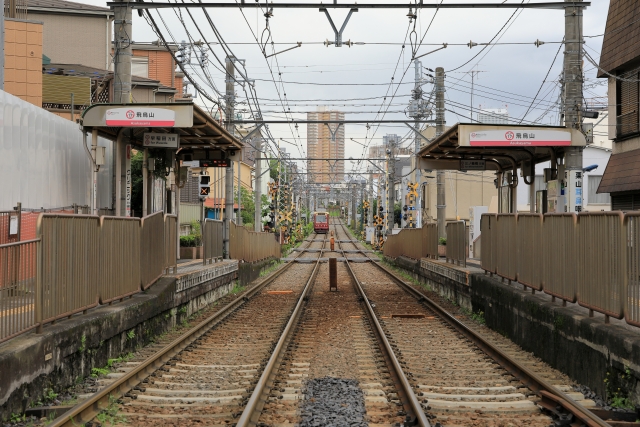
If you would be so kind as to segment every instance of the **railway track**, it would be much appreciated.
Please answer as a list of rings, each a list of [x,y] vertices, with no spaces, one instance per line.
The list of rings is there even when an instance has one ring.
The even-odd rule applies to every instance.
[[[118,379],[53,422],[52,426],[76,425],[88,420],[117,399],[119,415],[130,425],[267,426],[273,427],[297,425],[412,426],[521,426],[576,425],[599,426],[608,425],[572,400],[583,396],[570,393],[568,378],[535,362],[528,363],[526,354],[507,342],[491,345],[478,330],[470,329],[390,271],[374,262],[353,262],[368,257],[368,251],[352,239],[342,223],[334,220],[331,226],[337,243],[333,252],[328,247],[328,236],[321,240],[313,237],[294,259],[202,323],[143,361],[132,361]],[[327,258],[338,258],[338,292],[329,292]]]
[[[283,330],[289,326],[292,313],[299,312],[305,296],[314,280],[319,263],[312,264],[290,263],[283,266],[206,319],[151,355],[143,351],[139,360],[133,359],[119,368],[121,372],[100,384],[103,388],[56,419],[50,426],[69,426],[92,422],[97,415],[105,410],[117,416],[118,423],[134,425],[233,425],[245,407]]]
[[[547,426],[551,424],[601,426],[607,425],[582,405],[592,406],[594,402],[585,400],[581,393],[571,391],[571,381],[564,375],[548,367],[503,338],[495,346],[484,339],[476,327],[469,328],[392,272],[376,263],[354,264],[347,262],[349,270],[375,308],[375,312],[422,405],[430,419],[445,426],[490,426],[507,425]],[[349,233],[341,223],[342,233]],[[495,334],[486,334],[496,341]]]

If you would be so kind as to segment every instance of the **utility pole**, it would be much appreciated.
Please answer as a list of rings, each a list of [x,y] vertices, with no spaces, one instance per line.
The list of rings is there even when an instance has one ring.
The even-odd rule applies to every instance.
[[[242,160],[243,154],[241,149],[238,162],[238,188],[237,192],[238,196],[238,208],[236,216],[236,224],[238,225],[242,225],[241,208],[241,199],[242,201],[241,194],[242,184],[241,180]]]
[[[443,134],[445,129],[445,103],[444,94],[445,90],[444,85],[444,68],[438,67],[436,71],[435,85],[436,93],[436,138]],[[437,182],[437,222],[438,238],[446,238],[446,210],[445,187],[445,171],[439,169],[436,174]]]
[[[230,260],[230,223],[233,213],[234,198],[233,183],[234,179],[233,168],[233,162],[230,160],[229,165],[226,169],[225,180],[225,212],[223,226],[223,244],[226,258]],[[226,130],[233,135],[234,133],[234,126],[232,122],[234,118],[235,90],[234,87],[235,75],[235,70],[233,62],[236,59],[232,57],[226,57],[226,92],[225,96],[226,100],[225,109],[226,121]]]
[[[386,219],[387,217],[387,235],[391,235],[394,225],[395,188],[395,137],[393,140],[389,139],[388,154],[388,169],[387,192],[388,197]]]
[[[356,184],[354,183],[352,184],[351,199],[351,226],[353,230],[356,230]]]
[[[121,0],[117,4],[113,6],[114,12],[114,43],[115,47],[114,70],[114,102],[126,104],[131,102],[131,74],[132,43],[130,36],[132,33],[132,8],[129,2],[125,2]]]
[[[566,6],[565,11],[565,46],[563,70],[565,127],[581,130],[582,126],[583,72],[582,74],[583,6]],[[565,154],[565,176],[558,179],[564,179],[569,191],[566,200],[567,212],[582,212],[582,176],[583,158],[582,147],[567,147]],[[583,0],[565,0],[565,2],[579,3]]]
[[[262,167],[261,160],[262,140],[262,136],[260,135],[256,138],[254,138],[255,144],[255,172],[256,176],[254,198],[255,211],[254,218],[254,229],[257,233],[262,231],[262,218],[261,203],[262,193],[261,189],[262,185]]]
[[[361,183],[360,196],[361,217],[359,230],[361,231],[364,230],[365,217],[364,202],[365,183]]]
[[[416,59],[414,62],[414,69],[415,73],[414,77],[415,81],[414,92],[414,99],[417,98],[415,102],[419,102],[421,95],[421,89],[420,84],[421,78],[420,74],[421,62]],[[415,167],[413,173],[413,183],[418,182],[420,174],[418,167],[418,160],[417,156],[420,149],[420,135],[416,132],[414,132],[414,153]],[[414,114],[414,128],[419,131],[420,129],[420,118],[421,114]],[[418,107],[417,113],[421,113],[420,105]]]

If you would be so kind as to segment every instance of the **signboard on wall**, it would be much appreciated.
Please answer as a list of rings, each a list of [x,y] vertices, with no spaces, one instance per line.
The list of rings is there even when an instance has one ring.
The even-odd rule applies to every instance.
[[[502,130],[486,130],[470,132],[469,137],[469,142],[471,146],[571,146],[571,133],[567,131],[542,129],[538,130],[532,130],[512,129],[506,128]]]
[[[178,148],[179,144],[179,134],[173,133],[161,133],[145,132],[143,138],[143,147],[166,148]]]

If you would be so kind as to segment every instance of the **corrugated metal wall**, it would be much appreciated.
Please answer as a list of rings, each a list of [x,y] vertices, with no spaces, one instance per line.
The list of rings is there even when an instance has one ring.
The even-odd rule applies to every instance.
[[[75,204],[86,205],[90,203],[90,192],[91,169],[88,157],[82,146],[82,135],[77,124],[48,112],[5,92],[0,90],[0,210],[8,210],[18,202],[22,203],[23,208],[54,208]],[[99,207],[111,207],[111,179],[112,145],[110,141],[100,139],[99,145],[106,146],[106,165],[99,174]]]

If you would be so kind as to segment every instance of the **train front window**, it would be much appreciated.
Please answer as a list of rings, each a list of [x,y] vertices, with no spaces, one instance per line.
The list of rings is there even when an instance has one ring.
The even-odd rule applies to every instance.
[[[326,215],[321,214],[317,214],[319,215],[316,215],[316,222],[326,222]]]

